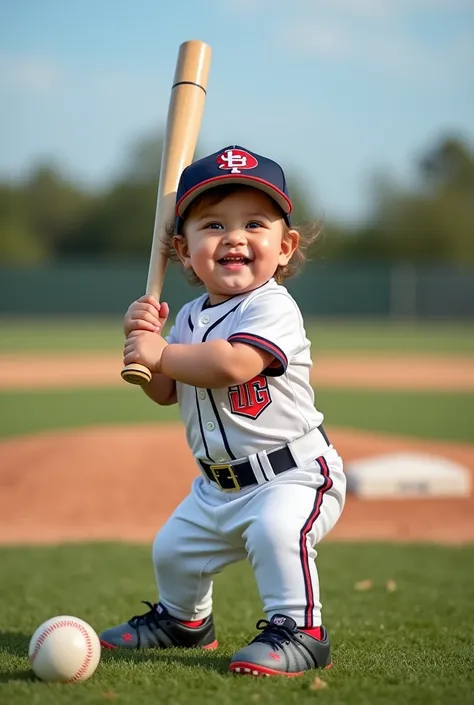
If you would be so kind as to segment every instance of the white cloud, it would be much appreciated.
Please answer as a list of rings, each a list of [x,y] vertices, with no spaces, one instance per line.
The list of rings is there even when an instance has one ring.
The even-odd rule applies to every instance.
[[[44,96],[53,94],[62,86],[64,77],[61,67],[49,59],[44,57],[22,56],[0,56],[0,87],[5,88],[12,88],[24,93]]]
[[[277,4],[278,0],[267,0],[214,0],[219,9],[222,9],[230,11],[235,14],[239,14],[253,12],[259,12],[264,9],[269,8],[273,4]]]
[[[294,14],[309,13],[313,14],[330,10],[337,13],[341,12],[364,17],[384,17],[403,14],[407,11],[431,10],[435,11],[446,9],[451,11],[462,10],[467,10],[474,13],[474,0],[292,0],[290,4],[287,0],[214,0],[219,7],[233,11],[254,11],[271,8],[273,12],[291,9]]]
[[[334,21],[306,20],[294,24],[285,30],[294,52],[319,58],[327,62],[344,61],[353,61],[381,71],[395,78],[411,81],[438,81],[462,79],[474,70],[474,44],[469,36],[459,36],[443,43],[442,47],[424,42],[394,26],[373,28],[373,26],[352,26]]]
[[[319,0],[313,3],[308,0],[295,0],[289,21],[280,24],[274,35],[275,43],[280,44],[284,36],[293,54],[317,57],[327,62],[346,61],[350,60],[387,74],[391,77],[410,81],[451,80],[464,80],[474,67],[474,33],[471,26],[459,22],[456,32],[451,31],[436,42],[423,35],[423,30],[414,33],[406,20],[420,12],[431,19],[439,11],[449,8],[451,14],[462,8],[474,10],[474,0]],[[438,21],[442,27],[441,14]]]
[[[339,14],[343,13],[347,16],[349,14],[366,18],[370,18],[383,17],[393,13],[394,9],[396,9],[403,0],[399,3],[395,3],[391,0],[320,0],[317,3],[317,8],[309,2],[304,1],[305,10],[314,9],[314,14],[330,12],[335,14]],[[299,7],[297,2],[295,7]]]
[[[474,3],[470,0],[318,0],[314,3],[309,0],[295,0],[294,8],[307,10],[311,8],[315,10],[329,10],[337,12],[344,12],[363,17],[385,17],[404,14],[408,11],[412,12],[423,11],[436,11],[446,9],[451,11],[462,10],[469,10],[474,12]]]
[[[290,44],[298,52],[319,56],[326,59],[345,59],[351,57],[356,49],[353,37],[342,27],[327,21],[319,21],[310,23],[306,22],[295,23],[287,29]]]

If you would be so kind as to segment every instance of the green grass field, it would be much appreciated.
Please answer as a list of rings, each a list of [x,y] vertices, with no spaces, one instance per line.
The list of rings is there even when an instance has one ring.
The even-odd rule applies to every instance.
[[[307,321],[307,333],[312,342],[314,350],[340,352],[351,350],[379,352],[418,352],[436,354],[446,353],[468,355],[474,355],[474,323],[444,322],[440,323],[383,321],[378,322],[358,321],[331,321],[325,320]],[[0,319],[0,352],[70,352],[92,350],[116,350],[122,347],[122,321],[118,319],[78,319],[59,321],[55,319],[10,319]]]
[[[322,389],[316,392],[316,405],[325,413],[327,425],[402,434],[414,437],[472,442],[474,438],[473,422],[474,416],[474,395],[468,393],[436,392],[361,391],[357,390]],[[179,417],[177,406],[161,407],[154,404],[138,389],[124,384],[122,388],[7,392],[0,392],[0,438],[10,436],[55,429],[97,424],[178,421]]]
[[[144,610],[141,599],[156,600],[149,547],[106,544],[43,548],[5,548],[0,551],[3,574],[0,608],[0,703],[103,703],[109,699],[118,703],[205,705],[211,701],[222,705],[251,702],[293,704],[318,702],[354,705],[401,703],[466,705],[472,701],[474,665],[472,622],[474,615],[474,584],[471,578],[474,547],[451,549],[429,546],[347,545],[328,543],[321,545],[319,562],[325,611],[325,621],[333,640],[334,669],[321,675],[328,688],[315,693],[310,687],[316,672],[296,680],[240,678],[226,673],[229,656],[255,634],[254,624],[261,616],[255,584],[247,564],[234,565],[215,579],[215,619],[220,648],[211,654],[197,651],[150,653],[105,652],[95,676],[86,683],[69,686],[41,684],[33,679],[25,653],[30,635],[41,622],[54,614],[73,614],[89,621],[98,631]],[[372,579],[373,589],[363,592],[354,591],[356,581]],[[397,591],[388,593],[385,586],[388,579],[396,581]]]
[[[226,670],[229,657],[255,634],[254,624],[262,615],[255,583],[247,563],[234,565],[215,579],[215,619],[221,648],[212,653],[171,651],[147,653],[105,652],[95,676],[85,683],[69,686],[43,684],[34,679],[27,659],[28,639],[39,624],[55,614],[72,614],[87,620],[98,630],[144,611],[141,599],[156,599],[149,546],[99,543],[50,547],[0,547],[1,583],[0,618],[0,704],[22,705],[112,703],[140,705],[209,705],[322,703],[332,705],[467,705],[474,702],[474,583],[471,579],[474,545],[457,548],[426,545],[335,543],[328,541],[320,545],[318,558],[325,623],[331,633],[335,668],[328,672],[308,674],[298,679],[259,679],[230,676]],[[325,413],[328,425],[383,431],[419,437],[473,442],[474,394],[348,390],[319,389],[315,400]],[[150,403],[138,389],[126,386],[114,389],[0,392],[0,436],[4,438],[34,432],[94,424],[177,420],[177,408],[160,408]],[[316,350],[339,352],[349,350],[474,355],[474,326],[347,323],[320,322],[309,329]],[[0,323],[0,352],[73,352],[79,350],[111,350],[121,345],[120,322],[80,321],[73,324],[38,321],[23,323],[5,321]],[[374,582],[371,591],[355,591],[354,584],[367,578]],[[328,685],[318,692],[310,688],[316,674]],[[385,582],[395,580],[398,590],[389,593]]]

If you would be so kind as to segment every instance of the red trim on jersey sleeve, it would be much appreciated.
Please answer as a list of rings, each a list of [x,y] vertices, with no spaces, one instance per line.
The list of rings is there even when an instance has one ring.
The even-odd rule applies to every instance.
[[[237,342],[251,345],[264,350],[272,354],[276,359],[261,373],[269,376],[281,376],[286,371],[288,364],[288,360],[286,355],[277,345],[263,337],[250,333],[241,332],[232,334],[228,339],[228,342]]]

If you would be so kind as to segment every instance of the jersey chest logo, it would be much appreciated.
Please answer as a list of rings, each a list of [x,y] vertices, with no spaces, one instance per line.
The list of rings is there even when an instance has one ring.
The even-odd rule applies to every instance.
[[[254,419],[258,417],[272,402],[266,376],[258,375],[247,383],[230,387],[228,391],[229,400],[232,413]]]

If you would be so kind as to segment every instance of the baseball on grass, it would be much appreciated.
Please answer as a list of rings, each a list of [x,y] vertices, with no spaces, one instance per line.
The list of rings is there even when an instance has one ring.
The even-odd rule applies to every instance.
[[[29,646],[29,659],[33,670],[37,677],[44,681],[70,683],[86,680],[92,676],[100,662],[101,646],[97,633],[88,623],[76,617],[67,615],[62,615],[51,618],[40,625],[31,638]]]

